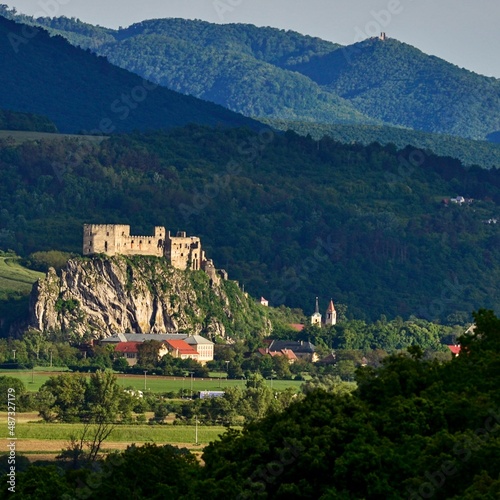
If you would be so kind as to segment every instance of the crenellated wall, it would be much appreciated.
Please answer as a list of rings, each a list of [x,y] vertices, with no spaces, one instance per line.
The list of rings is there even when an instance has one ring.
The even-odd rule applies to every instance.
[[[85,224],[83,238],[83,255],[89,255],[102,253],[111,256],[118,255],[147,255],[160,257],[164,255],[164,248],[166,231],[164,227],[155,227],[154,235],[146,235],[142,236],[130,235],[130,225],[90,224]]]

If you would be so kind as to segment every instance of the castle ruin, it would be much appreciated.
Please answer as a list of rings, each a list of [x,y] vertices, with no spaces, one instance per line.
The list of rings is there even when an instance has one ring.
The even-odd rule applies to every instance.
[[[163,227],[159,226],[155,227],[154,235],[146,236],[140,236],[130,235],[130,225],[98,224],[84,224],[83,237],[83,255],[104,254],[111,256],[118,255],[137,255],[165,257],[171,266],[181,270],[189,269],[194,270],[204,269],[207,260],[201,246],[201,241],[199,237],[187,236],[185,232],[178,232],[174,237]]]

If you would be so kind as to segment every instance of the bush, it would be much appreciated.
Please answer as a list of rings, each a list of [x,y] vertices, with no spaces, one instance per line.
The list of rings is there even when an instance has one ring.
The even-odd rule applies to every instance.
[[[12,394],[15,398],[9,400],[17,406],[19,399],[26,391],[25,384],[20,380],[12,377],[4,376],[0,376],[0,392],[3,396],[2,400],[0,404],[1,411],[9,411],[7,403],[8,399],[7,395]],[[9,389],[13,389],[13,392],[8,392]]]
[[[47,272],[51,266],[57,271],[63,268],[69,259],[75,257],[77,254],[52,250],[50,251],[33,252],[27,259],[23,261],[23,264],[32,269],[43,272]]]

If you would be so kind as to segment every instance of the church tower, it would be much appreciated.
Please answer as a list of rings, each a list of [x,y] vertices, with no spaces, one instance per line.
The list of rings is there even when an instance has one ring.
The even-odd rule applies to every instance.
[[[333,300],[331,300],[327,309],[326,314],[325,325],[327,326],[331,326],[335,325],[337,321],[336,316],[336,311],[334,305]]]
[[[316,303],[315,312],[311,317],[311,325],[316,325],[321,328],[322,316],[319,311],[319,306],[318,297],[316,297]]]

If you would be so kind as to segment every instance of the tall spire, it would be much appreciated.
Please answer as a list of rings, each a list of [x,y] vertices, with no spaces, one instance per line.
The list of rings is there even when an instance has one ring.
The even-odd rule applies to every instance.
[[[320,327],[321,327],[322,320],[322,316],[320,312],[319,311],[319,300],[317,296],[316,299],[315,313],[311,316],[311,325],[316,325]]]

